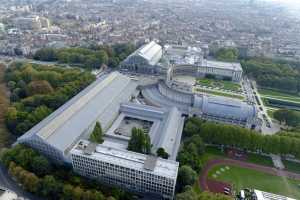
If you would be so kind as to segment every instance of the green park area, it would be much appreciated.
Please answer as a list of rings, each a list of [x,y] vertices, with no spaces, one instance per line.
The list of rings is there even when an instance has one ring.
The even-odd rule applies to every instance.
[[[241,95],[237,95],[229,93],[219,91],[207,89],[200,88],[196,88],[196,91],[199,92],[206,93],[218,96],[222,96],[232,98],[243,100],[245,98]]]
[[[2,148],[7,146],[10,144],[11,136],[9,132],[6,127],[5,122],[5,114],[9,104],[8,92],[4,81],[4,77],[5,67],[4,65],[0,65],[0,134],[0,148]]]
[[[211,160],[217,159],[228,158],[226,154],[219,149],[215,147],[211,146],[207,146],[205,150],[205,152],[202,156],[202,161],[204,164]],[[247,157],[246,162],[266,166],[273,167],[273,163],[270,157],[256,154],[252,153],[247,153]]]
[[[259,89],[259,92],[262,97],[267,98],[274,98],[280,100],[286,101],[290,101],[299,102],[300,104],[300,96],[296,95],[297,94],[292,94],[280,92],[272,90],[264,89]]]
[[[237,83],[232,82],[230,81],[220,80],[204,78],[202,79],[197,79],[197,84],[201,86],[209,87],[210,88],[226,90],[234,92],[242,92],[241,85]]]
[[[297,181],[277,176],[272,175],[251,169],[244,168],[230,165],[226,166],[222,165],[218,165],[211,169],[208,176],[212,179],[221,181],[231,183],[236,191],[246,188],[256,189],[277,194],[288,196],[293,198],[300,199],[300,181]]]
[[[285,169],[291,172],[292,172],[300,174],[300,163],[292,162],[287,160],[283,160],[283,163],[285,167]]]

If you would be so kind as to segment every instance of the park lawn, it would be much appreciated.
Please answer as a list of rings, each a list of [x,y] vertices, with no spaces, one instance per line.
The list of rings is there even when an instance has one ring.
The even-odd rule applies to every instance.
[[[228,165],[229,169],[223,172],[220,170],[221,168],[225,169],[225,165],[219,165],[211,169],[209,173],[209,177],[213,179],[226,182],[231,183],[236,191],[240,191],[242,189],[247,188],[256,189],[277,194],[288,196],[293,198],[300,199],[300,186],[299,188],[300,181],[297,181],[277,176],[271,175],[258,171],[241,167]],[[221,173],[215,178],[212,176],[216,174],[216,171],[218,171]]]
[[[259,155],[251,153],[248,153],[247,156],[247,160],[245,161],[256,164],[261,165],[272,167],[274,167],[273,162],[271,158],[267,156]]]
[[[259,89],[258,91],[262,96],[276,98],[278,99],[291,101],[300,102],[300,96],[287,93],[280,92],[266,89]]]
[[[224,152],[223,152],[219,149],[215,147],[211,146],[206,146],[205,151],[205,152],[201,157],[202,163],[205,164],[209,161],[211,160],[223,158],[226,158],[226,156]]]
[[[277,109],[270,108],[272,109],[268,108],[267,109],[267,113],[270,118],[274,119],[274,113]]]
[[[226,154],[216,147],[212,146],[206,146],[205,152],[204,155],[202,155],[201,159],[203,163],[204,164],[211,160],[217,159],[228,158],[228,157]],[[267,156],[259,155],[251,153],[247,153],[247,158],[246,162],[265,166],[274,167],[273,163],[271,158]]]
[[[300,163],[297,163],[286,160],[282,160],[286,170],[292,172],[300,174]]]
[[[229,81],[220,80],[204,78],[202,79],[197,79],[197,83],[200,85],[208,87],[224,89],[225,90],[229,90],[235,92],[240,92],[241,90],[241,86],[240,84]]]
[[[243,100],[244,98],[243,96],[239,95],[230,94],[223,92],[216,91],[205,89],[196,88],[196,91],[210,94],[218,96],[221,96],[233,98]]]

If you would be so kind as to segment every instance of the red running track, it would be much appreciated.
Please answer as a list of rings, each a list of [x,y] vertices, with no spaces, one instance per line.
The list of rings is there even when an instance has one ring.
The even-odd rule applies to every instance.
[[[275,168],[271,167],[264,166],[246,162],[238,160],[228,159],[215,159],[217,160],[212,160],[207,163],[204,167],[201,173],[201,175],[199,181],[201,188],[205,190],[209,190],[209,188],[207,184],[208,173],[210,170],[212,168],[219,165],[228,165],[239,166],[245,168],[251,169],[269,174],[278,176],[285,177],[296,180],[300,180],[300,174],[290,172],[283,170],[279,170]]]

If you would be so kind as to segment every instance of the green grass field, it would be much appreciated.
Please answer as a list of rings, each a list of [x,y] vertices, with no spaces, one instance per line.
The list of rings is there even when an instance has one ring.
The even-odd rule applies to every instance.
[[[215,147],[209,146],[208,145],[205,149],[205,153],[201,156],[202,163],[204,164],[208,162],[210,160],[212,160],[222,158],[226,158],[226,157],[225,153],[220,150]]]
[[[243,96],[239,95],[230,94],[223,92],[208,90],[209,89],[196,88],[196,91],[210,94],[218,96],[221,96],[233,98],[243,100],[244,98]]]
[[[273,119],[274,117],[274,113],[277,109],[272,108],[268,107],[267,108],[267,113],[269,117]]]
[[[290,101],[300,102],[300,96],[287,93],[280,92],[271,90],[263,89],[259,89],[259,91],[258,91],[262,96],[268,98],[266,97],[270,97],[283,100]]]
[[[228,90],[235,92],[240,92],[241,90],[241,86],[240,84],[229,81],[219,80],[203,78],[204,79],[197,79],[197,82],[199,85],[208,87],[217,88],[221,89]]]
[[[277,194],[285,195],[293,198],[300,199],[300,181],[297,181],[279,177],[254,170],[235,166],[229,166],[229,170],[226,170],[226,166],[221,165],[213,168],[209,173],[210,178],[226,182],[233,184],[234,190],[238,191],[244,188],[251,188],[260,190]],[[221,168],[225,169],[225,171],[221,171]],[[219,170],[219,174],[215,173]],[[218,175],[215,178],[214,175]]]
[[[228,158],[225,154],[225,153],[215,147],[209,146],[207,146],[204,154],[202,157],[202,161],[204,164],[210,160],[222,158]],[[248,152],[246,162],[272,167],[274,167],[273,163],[270,157],[260,155],[249,153]]]
[[[286,170],[296,173],[300,174],[300,163],[290,162],[292,161],[283,160],[283,163],[286,169]]]
[[[247,160],[245,161],[256,164],[261,165],[272,167],[274,167],[273,162],[271,158],[267,156],[258,155],[256,154],[248,153],[247,156]]]

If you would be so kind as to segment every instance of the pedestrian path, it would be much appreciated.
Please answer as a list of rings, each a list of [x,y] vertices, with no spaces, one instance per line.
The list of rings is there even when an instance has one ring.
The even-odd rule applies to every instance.
[[[275,167],[276,168],[281,170],[285,169],[285,167],[282,161],[280,156],[278,155],[271,154],[270,156],[271,156],[273,163]]]

